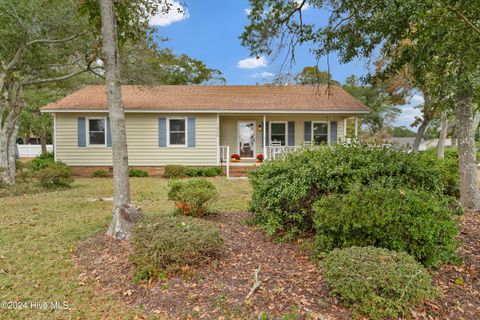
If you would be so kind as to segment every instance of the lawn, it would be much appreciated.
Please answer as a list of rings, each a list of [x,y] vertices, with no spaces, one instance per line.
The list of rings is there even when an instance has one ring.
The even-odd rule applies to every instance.
[[[98,201],[98,199],[112,197],[111,179],[91,179],[77,179],[70,189],[17,196],[0,198],[0,302],[26,302],[17,306],[17,310],[0,309],[0,318],[13,319],[97,319],[105,317],[127,319],[143,313],[139,310],[134,310],[109,296],[96,294],[93,282],[82,282],[79,269],[72,262],[72,255],[79,241],[107,229],[110,219],[112,205],[110,201]],[[160,178],[132,178],[131,185],[133,202],[141,206],[149,214],[173,210],[172,203],[166,199],[168,181]],[[214,209],[231,212],[246,210],[250,196],[250,188],[246,180],[227,180],[223,178],[211,178],[220,192],[220,198]],[[58,302],[62,307],[64,302],[68,304],[69,310],[42,310],[42,303]]]

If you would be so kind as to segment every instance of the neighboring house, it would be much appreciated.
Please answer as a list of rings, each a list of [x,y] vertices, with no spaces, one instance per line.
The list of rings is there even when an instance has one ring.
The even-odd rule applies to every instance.
[[[142,167],[154,173],[160,173],[166,164],[178,164],[188,166],[218,166],[230,158],[233,153],[238,153],[242,158],[241,164],[249,165],[259,153],[271,159],[279,149],[296,148],[315,142],[334,144],[346,135],[346,120],[357,116],[369,112],[368,108],[337,86],[307,86],[178,86],[146,87],[140,86],[122,86],[123,101],[125,106],[129,161],[131,167]],[[75,169],[77,173],[86,175],[98,169],[112,166],[111,142],[105,86],[89,86],[42,108],[42,112],[54,113],[54,146],[56,159],[64,162]]]
[[[414,142],[415,138],[413,137],[394,137],[386,139],[386,142],[389,143],[412,149]],[[438,139],[435,139],[431,140],[422,140],[419,146],[419,151],[424,151],[428,149],[435,148],[436,148],[438,143]],[[450,147],[451,145],[451,139],[446,139],[445,142],[445,147]]]

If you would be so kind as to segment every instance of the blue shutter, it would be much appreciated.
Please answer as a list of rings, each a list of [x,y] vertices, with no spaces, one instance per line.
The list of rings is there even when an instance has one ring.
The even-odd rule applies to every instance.
[[[266,133],[266,146],[269,146],[270,144],[270,133],[269,135],[270,129],[269,123],[267,120],[266,125],[266,129],[265,127]]]
[[[188,121],[187,130],[188,128],[187,145],[189,147],[195,147],[196,145],[196,130],[195,126],[196,124],[195,117],[188,117]]]
[[[167,145],[167,136],[166,123],[166,119],[165,117],[161,117],[160,119],[159,117],[158,127],[159,143],[159,147],[166,147]]]
[[[111,134],[111,130],[110,119],[111,118],[107,117],[106,123],[106,127],[107,143],[107,147],[111,147],[112,145]]]
[[[335,121],[331,121],[330,124],[330,144],[332,145],[336,145],[337,143],[337,122]]]
[[[293,121],[289,121],[288,124],[288,146],[295,146],[295,122]]]
[[[304,142],[312,142],[312,135],[311,137],[312,131],[312,122],[310,121],[305,121],[304,124]]]
[[[78,143],[78,147],[86,147],[86,118],[84,117],[79,117],[77,120],[77,131]]]

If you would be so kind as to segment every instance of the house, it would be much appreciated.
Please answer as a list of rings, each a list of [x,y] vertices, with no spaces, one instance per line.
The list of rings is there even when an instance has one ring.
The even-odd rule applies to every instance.
[[[251,165],[258,154],[264,154],[267,159],[272,158],[279,152],[314,143],[335,144],[346,135],[346,119],[354,119],[356,129],[356,117],[370,111],[363,104],[348,94],[339,86],[284,86],[177,86],[121,86],[125,108],[129,161],[130,166],[146,169],[152,174],[161,173],[166,164],[178,164],[188,166],[218,166],[224,164],[233,153],[238,153],[242,159],[237,165]],[[55,157],[72,167],[77,174],[88,175],[99,169],[108,169],[112,166],[111,143],[105,86],[89,86],[42,108],[42,112],[52,113],[54,117],[54,141]]]

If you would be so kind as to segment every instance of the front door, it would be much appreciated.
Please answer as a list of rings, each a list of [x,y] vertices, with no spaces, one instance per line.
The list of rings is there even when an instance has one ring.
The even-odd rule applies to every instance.
[[[241,158],[254,158],[255,146],[255,121],[242,121],[238,123],[238,140],[239,154]]]

